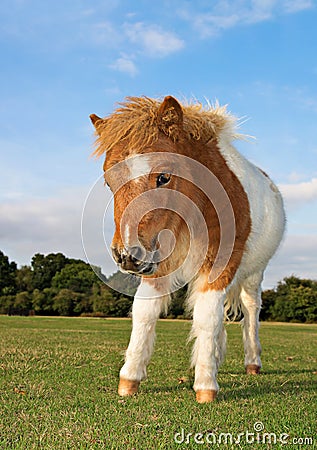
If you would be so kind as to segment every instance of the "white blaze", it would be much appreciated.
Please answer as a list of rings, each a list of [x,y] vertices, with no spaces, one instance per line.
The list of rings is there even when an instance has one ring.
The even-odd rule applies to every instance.
[[[126,160],[126,163],[129,169],[131,176],[132,180],[142,176],[147,175],[150,173],[152,168],[150,162],[150,157],[151,156],[147,157],[142,154],[140,155],[136,155]]]

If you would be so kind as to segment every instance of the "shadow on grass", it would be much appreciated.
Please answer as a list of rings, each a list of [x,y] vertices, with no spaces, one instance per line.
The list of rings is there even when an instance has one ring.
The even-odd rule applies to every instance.
[[[295,379],[292,377],[312,373],[311,370],[305,369],[303,370],[275,370],[264,372],[259,375],[247,375],[240,372],[223,372],[220,374],[229,376],[234,374],[236,376],[230,381],[220,381],[220,391],[218,395],[218,401],[246,400],[269,395],[283,394],[300,395],[306,393],[315,392],[315,384],[314,380],[307,380]],[[171,383],[152,386],[150,380],[145,384],[141,384],[141,389],[140,393],[145,394],[175,394],[183,392],[193,392],[193,379],[181,384]],[[270,377],[273,375],[279,375],[283,376],[288,375],[291,379],[282,380]]]
[[[306,369],[300,369],[291,368],[287,369],[272,369],[261,370],[260,376],[274,375],[297,374],[301,374],[312,373],[313,371],[314,370]],[[220,370],[219,375],[234,376],[245,376],[246,374],[240,370],[229,370],[231,371],[225,370],[227,371],[221,371]],[[248,377],[252,377],[252,375],[248,375]]]
[[[181,384],[177,384],[177,380],[174,384],[174,382],[167,384],[166,383],[161,385],[159,384],[151,385],[151,381],[149,379],[149,381],[145,383],[141,383],[140,386],[141,386],[140,393],[149,394],[156,394],[173,393],[185,391],[192,391],[192,383],[188,382]]]
[[[264,376],[259,385],[237,385],[233,386],[228,383],[223,383],[221,387],[222,387],[218,397],[220,401],[245,400],[257,398],[266,395],[294,395],[298,396],[315,392],[315,387],[312,381],[304,380],[287,380],[282,383],[276,381],[272,382],[269,378],[264,379]]]

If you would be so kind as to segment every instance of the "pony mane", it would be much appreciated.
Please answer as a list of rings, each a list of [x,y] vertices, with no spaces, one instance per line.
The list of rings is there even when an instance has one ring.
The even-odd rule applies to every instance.
[[[127,97],[125,102],[118,103],[118,107],[112,114],[98,122],[97,131],[96,149],[93,154],[98,157],[109,151],[115,146],[124,140],[128,138],[130,150],[141,149],[154,144],[158,139],[160,131],[158,124],[158,112],[162,101],[145,97]],[[199,102],[195,101],[181,103],[183,114],[183,129],[188,139],[193,139],[198,141],[207,142],[214,138],[219,137],[220,132],[225,130],[230,140],[244,138],[241,134],[237,133],[238,124],[238,120],[228,112],[226,106],[220,106],[217,101],[213,106],[206,100],[206,107]]]

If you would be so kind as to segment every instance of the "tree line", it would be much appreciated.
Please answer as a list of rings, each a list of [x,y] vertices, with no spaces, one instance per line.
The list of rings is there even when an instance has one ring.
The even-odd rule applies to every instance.
[[[4,253],[0,251],[0,314],[82,316],[119,317],[127,317],[131,309],[134,294],[138,285],[139,279],[135,277],[124,278],[125,289],[130,295],[120,293],[115,289],[110,289],[109,284],[115,287],[121,283],[123,275],[119,272],[107,278],[97,266],[93,271],[90,265],[79,259],[68,258],[61,253],[53,253],[46,255],[38,253],[33,256],[30,266],[26,265],[18,268],[16,263],[11,261]],[[317,281],[290,276],[280,281],[275,289],[267,290],[262,293],[262,307],[260,320],[275,321],[310,323],[317,322]],[[172,318],[189,318],[185,305],[187,287],[185,287],[173,294],[168,316]]]
[[[126,316],[131,308],[132,302],[131,297],[119,293],[109,288],[105,283],[107,279],[102,273],[100,268],[94,267],[99,276],[93,271],[90,265],[79,259],[68,258],[61,253],[45,255],[38,253],[33,256],[30,267],[26,265],[18,268],[16,262],[10,262],[7,256],[0,251],[0,314],[45,315],[78,316],[82,315],[111,316]]]

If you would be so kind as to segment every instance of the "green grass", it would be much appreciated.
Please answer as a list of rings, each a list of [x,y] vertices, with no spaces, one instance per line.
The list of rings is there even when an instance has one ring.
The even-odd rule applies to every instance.
[[[252,434],[255,422],[262,422],[266,429],[262,432],[274,433],[279,437],[281,433],[290,434],[289,443],[295,438],[313,437],[314,445],[292,445],[291,448],[316,448],[316,373],[317,325],[262,324],[260,333],[263,350],[263,373],[258,377],[244,375],[240,325],[232,324],[228,326],[228,348],[226,362],[221,368],[218,379],[221,389],[216,403],[204,405],[196,404],[192,384],[192,374],[189,370],[190,346],[186,342],[190,326],[190,322],[162,321],[158,322],[156,350],[148,371],[149,379],[142,383],[139,394],[131,398],[121,399],[117,394],[118,374],[129,337],[131,325],[129,320],[65,318],[26,318],[1,316],[0,321],[0,449],[146,449],[207,448],[207,434],[212,432],[219,438],[220,433],[231,433],[234,439],[247,430]],[[173,436],[183,429],[188,433],[203,433],[204,445],[195,444],[193,435],[188,438],[189,443],[176,444]],[[280,444],[248,444],[243,436],[241,442],[219,448],[285,448]]]

